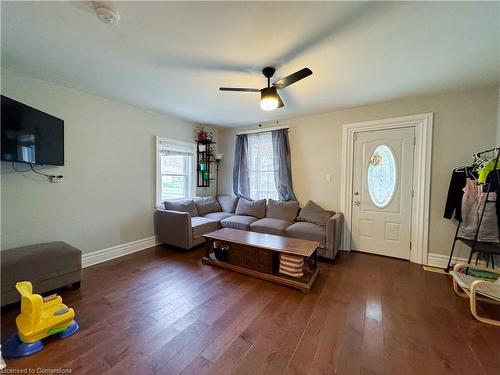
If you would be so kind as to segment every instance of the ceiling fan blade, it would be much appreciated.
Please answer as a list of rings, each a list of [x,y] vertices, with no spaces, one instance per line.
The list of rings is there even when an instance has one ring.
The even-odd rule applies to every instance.
[[[260,89],[246,88],[238,88],[224,87],[220,87],[219,90],[221,91],[225,91],[242,92],[258,92],[262,91]]]
[[[278,89],[282,89],[312,74],[312,71],[308,68],[304,68],[294,73],[275,82],[272,86],[277,88]]]

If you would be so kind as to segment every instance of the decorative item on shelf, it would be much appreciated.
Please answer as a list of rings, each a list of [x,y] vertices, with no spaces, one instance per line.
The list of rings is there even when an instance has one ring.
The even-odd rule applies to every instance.
[[[213,138],[213,132],[209,129],[206,128],[202,126],[198,126],[194,131],[194,132],[196,136],[196,140],[199,142],[211,142]]]
[[[205,160],[202,160],[200,163],[200,169],[201,171],[205,171],[207,168],[207,164]]]
[[[216,153],[214,156],[216,163],[216,197],[218,194],[218,190],[219,180],[218,176],[219,172],[219,165],[224,156],[224,154],[220,153]]]

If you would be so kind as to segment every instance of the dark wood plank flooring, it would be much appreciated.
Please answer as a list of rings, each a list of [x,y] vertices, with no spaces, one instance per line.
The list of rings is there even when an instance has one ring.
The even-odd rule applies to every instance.
[[[30,357],[7,361],[8,367],[25,368],[68,368],[75,374],[310,374],[500,374],[500,329],[479,323],[470,316],[467,300],[454,295],[449,276],[422,271],[420,266],[403,261],[370,255],[340,252],[336,264],[320,263],[320,275],[310,294],[228,271],[201,264],[203,249],[181,254],[163,245],[85,269],[81,290],[75,291],[69,289],[61,291],[65,303],[74,308],[81,330],[66,340],[48,338],[44,350]],[[2,340],[14,330],[18,307],[10,306],[2,311]],[[488,314],[499,314],[499,309],[488,309]]]

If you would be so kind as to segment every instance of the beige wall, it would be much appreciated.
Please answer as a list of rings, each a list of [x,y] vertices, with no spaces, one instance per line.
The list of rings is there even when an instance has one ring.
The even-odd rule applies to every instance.
[[[7,71],[2,71],[2,93],[65,120],[65,167],[46,167],[43,171],[65,175],[61,183],[53,184],[31,173],[14,173],[9,163],[2,162],[1,186],[2,190],[2,249],[44,241],[63,240],[88,252],[148,237],[153,235],[152,213],[155,203],[155,135],[187,141],[192,140],[195,124],[175,117],[155,113]],[[279,125],[289,125],[292,151],[293,182],[298,199],[304,204],[310,198],[328,208],[338,209],[340,188],[341,124],[428,112],[435,112],[434,125],[429,253],[448,253],[455,224],[442,218],[451,168],[468,160],[471,153],[495,145],[497,126],[500,122],[499,87],[491,87],[394,101],[283,121]],[[236,129],[221,129],[215,131],[220,151],[226,155],[221,165],[220,191],[231,194],[232,186],[231,180]],[[196,194],[203,195],[213,193],[213,189],[199,189]],[[332,174],[331,183],[325,180],[325,174]]]
[[[311,199],[327,208],[338,209],[340,205],[341,137],[342,125],[348,123],[394,117],[429,112],[434,112],[434,124],[432,166],[429,253],[448,254],[454,232],[455,225],[451,220],[442,219],[451,170],[456,166],[468,161],[473,152],[496,145],[498,93],[498,86],[478,89],[405,99],[282,121],[279,125],[290,125],[290,138],[292,154],[292,167],[294,191],[302,204]],[[226,193],[230,193],[232,189],[231,184],[236,129],[221,129],[219,136],[222,151],[226,155],[222,166],[221,181],[222,190]],[[329,183],[325,178],[326,173],[333,177]],[[276,122],[262,126],[275,126]]]
[[[196,124],[174,117],[146,111],[137,107],[127,105],[3,70],[2,75],[2,94],[63,119],[65,123],[65,167],[44,167],[44,172],[65,175],[61,183],[49,183],[46,178],[30,173],[15,173],[9,163],[1,162],[2,249],[46,241],[63,240],[85,252],[89,252],[153,236],[153,214],[155,203],[155,136],[191,141]],[[202,195],[212,193],[212,189],[199,189],[197,193]]]

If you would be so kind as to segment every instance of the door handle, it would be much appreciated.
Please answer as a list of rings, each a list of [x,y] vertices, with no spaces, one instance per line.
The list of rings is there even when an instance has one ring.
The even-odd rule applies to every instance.
[[[359,195],[359,192],[354,192],[354,195],[357,196]]]
[[[359,199],[355,199],[354,202],[355,205],[359,206],[360,204],[360,203]]]

